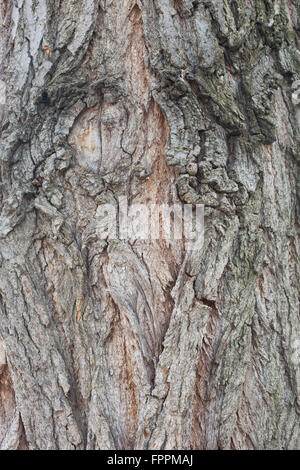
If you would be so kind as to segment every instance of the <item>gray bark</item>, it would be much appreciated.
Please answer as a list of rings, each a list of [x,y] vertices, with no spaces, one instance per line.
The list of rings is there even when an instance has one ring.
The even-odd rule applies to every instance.
[[[299,78],[299,0],[37,0],[1,0],[1,80],[6,83],[6,105],[1,108],[0,277],[0,449],[300,449],[299,288],[299,104],[292,98],[294,82]],[[150,243],[101,240],[97,235],[95,211],[103,203],[117,204],[119,195],[140,203],[205,204],[205,239],[203,249],[189,252],[181,240],[167,245],[163,239]]]

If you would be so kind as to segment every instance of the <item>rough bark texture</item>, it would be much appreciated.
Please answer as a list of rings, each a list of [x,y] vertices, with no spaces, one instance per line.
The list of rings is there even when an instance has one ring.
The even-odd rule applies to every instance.
[[[299,288],[299,109],[292,99],[292,85],[299,77],[299,0],[1,0],[1,78],[6,84],[6,108],[1,110],[0,321],[0,449],[300,449]],[[202,250],[187,252],[181,240],[168,246],[163,238],[154,243],[103,241],[97,236],[96,207],[106,202],[117,205],[122,194],[132,202],[205,203],[205,242]]]

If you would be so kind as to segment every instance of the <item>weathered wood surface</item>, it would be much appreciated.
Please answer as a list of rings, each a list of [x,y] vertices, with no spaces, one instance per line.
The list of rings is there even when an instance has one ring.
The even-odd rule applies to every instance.
[[[300,449],[299,288],[299,105],[292,98],[293,84],[299,77],[299,0],[106,0],[1,0],[1,55],[0,78],[6,85],[6,105],[1,107],[0,288],[0,449]],[[168,246],[163,239],[153,243],[105,242],[97,237],[96,210],[103,203],[117,204],[119,195],[140,203],[205,203],[205,242],[202,250],[187,253],[181,240]]]

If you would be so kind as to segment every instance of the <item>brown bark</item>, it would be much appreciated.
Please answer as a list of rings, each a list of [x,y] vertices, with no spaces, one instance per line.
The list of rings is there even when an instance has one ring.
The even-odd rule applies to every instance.
[[[0,292],[0,449],[299,449],[300,378],[299,253],[299,104],[294,91],[299,74],[299,0],[204,1],[174,0],[64,0],[1,0],[1,81],[6,84],[6,105],[1,107]],[[137,204],[205,204],[205,239],[203,248],[188,251],[183,240],[167,242],[162,236],[154,242],[101,240],[96,210],[107,202],[117,208],[120,195]]]

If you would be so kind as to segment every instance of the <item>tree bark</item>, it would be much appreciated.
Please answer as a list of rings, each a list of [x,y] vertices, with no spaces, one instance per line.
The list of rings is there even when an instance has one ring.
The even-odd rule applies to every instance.
[[[6,104],[1,107],[0,278],[0,449],[300,449],[300,426],[299,193],[299,107],[295,82],[299,79],[299,0],[37,0],[1,0],[1,81],[6,84]],[[137,204],[205,204],[205,237],[202,249],[187,251],[183,241],[102,240],[98,235],[96,209],[106,202],[117,206],[120,195]]]

